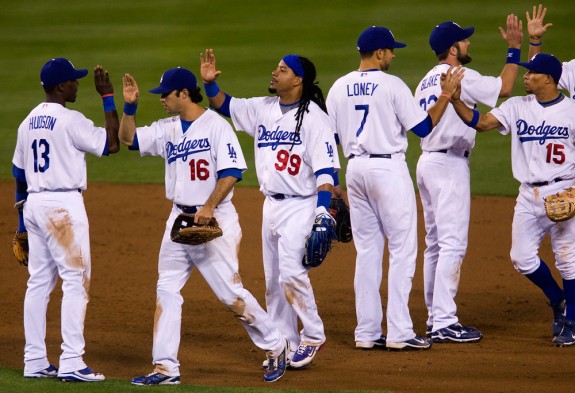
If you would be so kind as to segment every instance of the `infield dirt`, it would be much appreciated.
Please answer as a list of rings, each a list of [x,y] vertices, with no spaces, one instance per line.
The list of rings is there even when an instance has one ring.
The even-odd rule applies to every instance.
[[[461,323],[481,328],[485,338],[477,344],[435,344],[429,351],[413,352],[362,351],[354,347],[355,316],[353,282],[355,258],[353,243],[336,244],[324,265],[310,272],[318,307],[326,328],[327,344],[308,369],[289,372],[277,383],[265,384],[262,380],[261,362],[266,357],[252,343],[240,324],[216,298],[197,270],[183,289],[184,303],[180,352],[182,383],[207,386],[231,386],[276,389],[322,390],[326,389],[391,390],[398,392],[571,392],[575,378],[575,348],[554,348],[551,343],[551,309],[546,305],[544,296],[525,278],[514,270],[509,259],[511,223],[515,198],[473,196],[468,254],[464,262],[457,301]],[[170,205],[165,199],[163,185],[125,185],[92,183],[84,194],[89,219],[92,250],[92,283],[85,327],[86,347],[85,361],[94,369],[102,372],[109,378],[126,379],[152,371],[151,353],[158,251]],[[22,369],[24,340],[22,310],[28,272],[18,265],[11,253],[11,241],[17,223],[13,203],[14,184],[5,180],[0,185],[2,196],[0,227],[2,250],[0,348],[2,366]],[[264,305],[264,286],[260,233],[262,196],[256,188],[237,188],[233,200],[239,213],[243,234],[240,253],[240,272],[244,285]],[[426,313],[423,299],[422,266],[424,235],[421,211],[419,206],[419,252],[410,305],[416,332],[424,334]],[[50,361],[57,363],[60,352],[60,306],[61,292],[59,284],[51,298],[48,310],[47,343]],[[552,266],[554,259],[546,238],[540,256]],[[387,262],[381,292],[386,301]]]

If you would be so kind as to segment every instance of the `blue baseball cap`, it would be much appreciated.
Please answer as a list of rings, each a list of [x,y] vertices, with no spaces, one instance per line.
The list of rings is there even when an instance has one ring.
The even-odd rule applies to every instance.
[[[363,52],[373,51],[379,49],[385,49],[402,48],[408,46],[404,43],[396,41],[391,31],[385,27],[371,26],[362,32],[357,41],[357,47],[358,51]]]
[[[469,38],[474,32],[474,27],[462,28],[456,23],[451,21],[447,21],[437,25],[432,31],[429,40],[430,45],[435,54],[439,54],[450,48],[455,43]]]
[[[72,63],[68,60],[64,58],[54,58],[45,63],[41,70],[40,75],[41,84],[47,87],[54,86],[70,80],[76,80],[85,77],[88,73],[88,69],[75,69]]]
[[[557,81],[559,81],[561,77],[562,73],[562,63],[554,56],[550,54],[541,53],[534,55],[528,63],[522,62],[517,63],[517,64],[530,70],[537,73],[547,74]]]
[[[159,86],[148,91],[151,93],[156,94],[162,94],[169,93],[175,90],[181,90],[186,89],[190,91],[197,89],[197,80],[193,73],[187,69],[180,67],[167,70],[161,77]]]

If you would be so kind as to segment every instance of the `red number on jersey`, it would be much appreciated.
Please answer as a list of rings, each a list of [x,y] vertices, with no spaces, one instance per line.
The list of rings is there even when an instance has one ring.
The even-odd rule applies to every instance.
[[[566,159],[565,155],[563,151],[565,147],[563,144],[557,144],[551,143],[546,146],[547,151],[546,162],[551,164],[552,160],[554,164],[563,164]]]
[[[277,163],[275,163],[275,167],[278,171],[282,171],[287,168],[288,173],[293,176],[297,175],[299,172],[302,160],[300,156],[296,154],[293,154],[290,156],[289,152],[285,150],[280,150],[277,154]]]
[[[205,180],[209,178],[210,173],[208,168],[209,164],[205,159],[199,159],[196,164],[196,159],[190,161],[189,165],[190,167],[190,180],[195,181],[197,176],[197,180]]]

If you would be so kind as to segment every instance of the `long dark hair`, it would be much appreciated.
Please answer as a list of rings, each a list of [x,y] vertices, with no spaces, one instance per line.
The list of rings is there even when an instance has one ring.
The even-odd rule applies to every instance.
[[[323,111],[327,113],[324,96],[318,82],[315,81],[316,77],[316,70],[314,64],[307,58],[302,56],[298,56],[302,65],[304,71],[302,96],[301,96],[298,108],[295,115],[296,123],[296,130],[295,128],[296,137],[294,140],[298,138],[305,113],[309,112],[309,104],[311,100],[318,105]]]

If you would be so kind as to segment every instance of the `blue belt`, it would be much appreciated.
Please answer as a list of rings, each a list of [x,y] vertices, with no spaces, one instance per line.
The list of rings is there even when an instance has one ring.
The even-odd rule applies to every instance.
[[[369,154],[369,158],[382,158],[391,159],[392,154]],[[349,159],[354,159],[352,158],[357,157],[353,154],[352,153],[349,157]]]
[[[190,214],[195,214],[198,210],[196,206],[188,206],[176,204],[177,207],[185,213]]]
[[[556,178],[551,181],[544,181],[540,182],[530,183],[530,186],[535,187],[540,187],[545,186],[550,184],[559,182],[564,180],[560,177]]]

